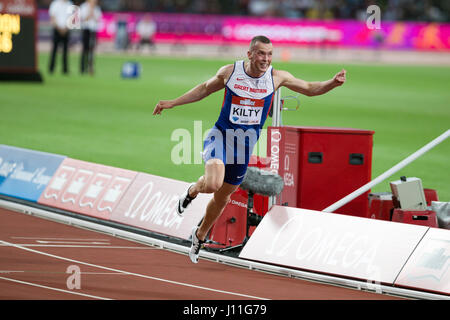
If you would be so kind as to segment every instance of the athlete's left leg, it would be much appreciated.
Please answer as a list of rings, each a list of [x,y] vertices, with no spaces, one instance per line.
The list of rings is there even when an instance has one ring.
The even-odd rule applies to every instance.
[[[201,240],[205,240],[207,234],[216,221],[222,213],[224,209],[228,203],[232,194],[236,191],[239,185],[234,185],[224,182],[222,186],[214,193],[213,198],[209,202],[207,206],[205,215],[199,228],[197,231],[197,237]]]

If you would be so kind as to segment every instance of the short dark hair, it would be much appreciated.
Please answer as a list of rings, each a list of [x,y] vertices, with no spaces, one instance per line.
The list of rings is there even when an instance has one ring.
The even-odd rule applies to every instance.
[[[271,42],[271,40],[265,36],[261,35],[260,35],[253,37],[250,43],[250,51],[254,45],[255,47],[256,42],[262,42],[260,43],[270,44]]]

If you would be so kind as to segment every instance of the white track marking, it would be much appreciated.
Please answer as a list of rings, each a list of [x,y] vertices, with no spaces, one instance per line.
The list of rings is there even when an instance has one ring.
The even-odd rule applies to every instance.
[[[9,238],[13,239],[17,239],[38,240],[54,240],[69,241],[73,240],[74,241],[99,241],[108,242],[111,240],[107,239],[97,239],[77,238],[56,238],[38,237],[26,237],[12,236]]]
[[[78,245],[76,244],[83,245],[87,245],[91,244],[96,245],[107,245],[111,244],[108,242],[90,241],[91,242],[83,241],[58,241],[40,240],[36,240],[37,243],[46,244],[69,244]]]
[[[58,259],[71,262],[71,263],[80,264],[93,267],[102,269],[134,276],[149,279],[182,286],[203,290],[209,291],[238,296],[241,297],[262,300],[270,300],[266,298],[259,297],[238,293],[216,289],[185,283],[166,279],[144,275],[107,267],[88,263],[47,253],[24,247],[20,245],[15,244],[0,240],[0,243],[18,248],[27,251]]]
[[[126,275],[126,274],[118,272],[80,272],[81,275]]]
[[[38,274],[36,273],[45,274],[68,274],[65,272],[47,272],[40,270],[0,270],[0,274],[19,273],[29,273]],[[127,274],[116,272],[80,272],[81,275],[125,275]]]
[[[143,247],[121,246],[112,246],[90,245],[67,245],[45,244],[20,244],[21,246],[26,247],[45,247],[66,248],[88,248],[109,249],[128,249],[149,250],[159,250],[162,248],[152,247]],[[0,244],[0,248],[1,247],[11,246],[10,245]]]
[[[78,292],[61,289],[37,284],[35,283],[27,282],[19,280],[3,277],[0,276],[0,279],[7,281],[9,281],[36,287],[43,288],[56,291],[82,296],[96,299],[105,300],[113,300],[109,298],[108,298],[91,295],[86,294]]]

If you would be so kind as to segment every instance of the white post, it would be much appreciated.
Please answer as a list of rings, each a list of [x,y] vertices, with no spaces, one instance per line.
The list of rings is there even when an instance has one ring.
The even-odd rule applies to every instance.
[[[335,203],[326,208],[321,211],[325,212],[333,212],[370,189],[371,188],[384,180],[396,172],[415,160],[434,147],[442,142],[450,136],[450,130],[448,130],[442,134],[438,137],[426,145],[409,156],[399,163],[376,178]]]
[[[274,126],[278,127],[282,125],[281,116],[281,88],[279,88],[274,94],[272,110],[272,126]]]

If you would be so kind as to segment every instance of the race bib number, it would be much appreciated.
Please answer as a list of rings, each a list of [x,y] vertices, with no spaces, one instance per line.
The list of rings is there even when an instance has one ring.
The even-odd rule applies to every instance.
[[[233,124],[252,125],[261,124],[262,115],[264,104],[264,100],[260,99],[244,98],[236,96],[233,96],[231,106],[229,119]]]

